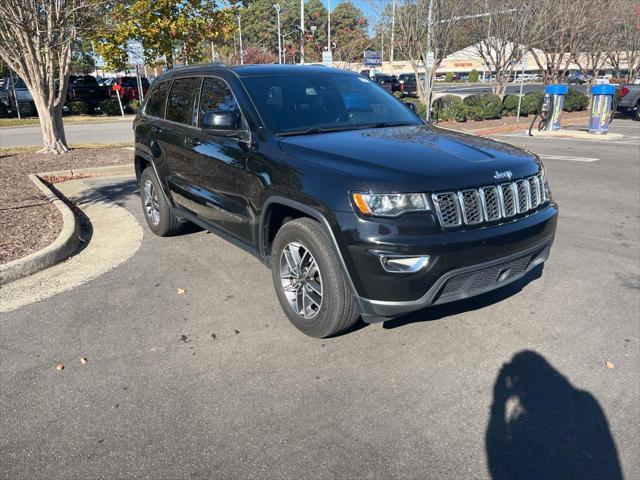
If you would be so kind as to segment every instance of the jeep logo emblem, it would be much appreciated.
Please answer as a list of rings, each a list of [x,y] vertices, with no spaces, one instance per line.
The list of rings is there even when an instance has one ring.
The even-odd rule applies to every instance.
[[[507,170],[505,171],[495,171],[494,175],[494,179],[499,180],[503,179],[507,179],[511,180],[511,179],[513,175],[511,171]]]

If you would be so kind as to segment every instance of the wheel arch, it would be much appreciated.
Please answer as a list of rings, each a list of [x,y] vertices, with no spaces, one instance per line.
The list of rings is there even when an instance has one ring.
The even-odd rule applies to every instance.
[[[259,250],[262,256],[266,258],[270,257],[271,251],[270,252],[271,243],[277,231],[284,223],[285,217],[276,219],[276,223],[270,223],[273,217],[271,216],[274,211],[283,212],[296,212],[300,213],[294,218],[307,217],[316,221],[321,225],[335,249],[336,253],[338,257],[341,269],[354,295],[358,295],[350,273],[345,262],[342,252],[328,218],[325,214],[312,206],[284,197],[275,195],[267,198],[263,206],[260,218],[258,239]],[[272,230],[273,226],[277,226],[276,230]]]

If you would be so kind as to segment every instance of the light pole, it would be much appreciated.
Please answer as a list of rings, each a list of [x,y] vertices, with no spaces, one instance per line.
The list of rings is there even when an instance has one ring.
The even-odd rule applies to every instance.
[[[392,19],[390,45],[390,53],[391,73],[393,76],[394,72],[394,68],[393,64],[394,60],[394,42],[395,20],[395,16],[396,2],[397,1],[393,0],[392,7]]]
[[[328,0],[328,14],[327,35],[327,51],[331,53],[331,0]]]
[[[241,16],[239,13],[237,16],[239,31],[239,39],[240,59],[240,64],[243,65],[244,63],[244,55],[243,46],[242,35],[241,20]]]
[[[305,33],[304,24],[304,0],[300,0],[300,63],[303,64],[305,63],[304,58],[304,31]]]
[[[279,4],[274,4],[273,7],[275,8],[277,16],[277,25],[278,47],[278,56],[279,64],[282,64],[282,48],[281,41],[282,43],[281,33],[280,14],[281,8]]]
[[[433,0],[429,0],[428,11],[428,16],[427,49],[425,61],[425,72],[424,87],[425,93],[426,115],[426,121],[430,122],[430,107],[431,109],[430,100],[431,99],[430,84],[431,79],[430,76],[432,67],[429,67],[429,61],[433,62],[434,60],[431,50],[432,21],[432,8]]]

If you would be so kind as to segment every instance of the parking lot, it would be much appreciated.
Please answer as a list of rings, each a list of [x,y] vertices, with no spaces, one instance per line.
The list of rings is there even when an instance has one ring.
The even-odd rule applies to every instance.
[[[383,324],[361,325],[345,335],[325,340],[306,338],[289,324],[276,299],[269,271],[257,260],[218,237],[194,228],[175,238],[156,238],[145,226],[135,183],[129,178],[85,180],[96,192],[131,212],[145,233],[137,253],[117,267],[66,292],[0,314],[0,477],[10,479],[140,478],[337,479],[343,478],[454,479],[640,478],[639,314],[640,310],[640,123],[618,119],[611,128],[625,137],[619,141],[533,138],[517,133],[494,137],[536,152],[543,158],[555,200],[561,205],[558,231],[549,262],[519,282],[481,297],[428,309]]]

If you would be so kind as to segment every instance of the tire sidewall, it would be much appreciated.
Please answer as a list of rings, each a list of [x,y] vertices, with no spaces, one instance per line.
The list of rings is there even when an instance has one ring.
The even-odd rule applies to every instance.
[[[294,221],[284,225],[278,233],[273,245],[272,268],[272,273],[275,290],[281,305],[287,316],[293,325],[305,334],[315,337],[324,337],[330,334],[335,328],[333,320],[338,309],[337,302],[341,300],[340,295],[343,280],[334,254],[332,258],[324,243],[329,241],[319,225],[312,229],[308,226]],[[297,242],[303,245],[313,256],[320,271],[323,297],[319,313],[311,319],[305,319],[300,316],[292,309],[282,287],[280,276],[280,260],[283,247],[292,242]],[[325,238],[319,238],[320,234]]]
[[[154,172],[149,167],[142,172],[139,183],[140,197],[144,216],[150,230],[157,235],[164,236],[169,232],[170,226],[170,207],[164,195],[158,180]],[[146,212],[145,204],[144,187],[146,180],[150,180],[153,184],[158,196],[158,200],[160,216],[158,224],[154,225],[150,220]]]

